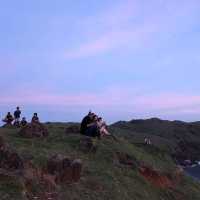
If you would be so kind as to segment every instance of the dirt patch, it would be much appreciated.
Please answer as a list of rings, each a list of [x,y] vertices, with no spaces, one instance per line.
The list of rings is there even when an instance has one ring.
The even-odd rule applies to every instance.
[[[143,177],[154,185],[161,188],[174,188],[178,181],[179,180],[173,180],[171,176],[167,174],[162,173],[151,168],[146,166],[140,166],[139,168],[139,172]]]

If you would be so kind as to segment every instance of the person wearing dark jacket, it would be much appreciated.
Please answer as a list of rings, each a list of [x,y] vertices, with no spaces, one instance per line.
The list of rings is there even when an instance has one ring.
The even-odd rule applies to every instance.
[[[89,112],[88,115],[83,118],[81,125],[81,134],[91,137],[100,137],[100,132],[96,122],[98,118],[94,113]]]
[[[17,107],[15,112],[14,113],[15,122],[19,122],[20,118],[21,112],[19,108],[20,107]]]
[[[87,129],[88,124],[92,123],[92,118],[94,114],[90,112],[89,111],[88,115],[86,115],[83,119],[81,123],[80,132],[81,134],[85,135],[85,132]]]

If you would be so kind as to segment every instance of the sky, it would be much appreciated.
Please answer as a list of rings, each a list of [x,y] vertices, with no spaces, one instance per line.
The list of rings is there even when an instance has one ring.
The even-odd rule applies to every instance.
[[[22,0],[0,0],[0,117],[3,118],[7,111],[13,112],[16,106],[20,106],[24,116],[30,119],[33,112],[37,112],[42,121],[80,121],[85,114],[91,109],[109,122],[142,118],[158,117],[162,119],[192,121],[200,120],[200,1],[194,0],[105,0],[98,1],[90,0],[36,0],[32,1]]]

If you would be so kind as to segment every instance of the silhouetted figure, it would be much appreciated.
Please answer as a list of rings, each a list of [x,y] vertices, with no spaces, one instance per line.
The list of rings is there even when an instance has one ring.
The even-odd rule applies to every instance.
[[[27,125],[27,122],[25,117],[23,117],[20,123],[20,127],[21,126],[23,127]]]
[[[100,116],[97,121],[97,125],[100,131],[101,136],[103,136],[110,135],[110,134],[107,129],[107,125],[106,124],[104,120],[103,122],[103,120]]]
[[[14,119],[10,112],[8,112],[6,116],[2,121],[9,125],[12,125],[12,123]]]
[[[80,132],[80,133],[84,135],[87,128],[88,124],[92,123],[92,119],[94,115],[91,111],[87,114],[89,115],[86,115],[83,119],[81,123]]]
[[[81,134],[91,137],[100,137],[100,131],[97,125],[98,116],[97,116],[93,113],[89,112],[88,115],[83,118],[81,125]]]
[[[14,115],[15,121],[20,121],[20,118],[21,112],[19,108],[20,107],[17,107],[15,113],[14,111]]]
[[[38,113],[34,113],[33,117],[32,118],[31,123],[39,123],[39,118],[37,114]]]

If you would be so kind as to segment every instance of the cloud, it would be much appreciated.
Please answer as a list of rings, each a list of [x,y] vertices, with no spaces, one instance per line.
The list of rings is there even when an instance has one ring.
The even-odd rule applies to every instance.
[[[10,95],[5,95],[1,97],[0,101],[0,105],[24,105],[31,106],[33,105],[38,106],[63,107],[84,107],[100,109],[106,111],[113,110],[116,112],[128,112],[144,114],[152,113],[153,112],[159,114],[187,114],[198,113],[200,110],[200,95],[182,94],[169,93],[153,94],[149,94],[144,91],[140,91],[141,88],[135,89],[130,88],[126,87],[112,87],[105,90],[97,93],[93,93],[71,94],[65,95],[53,94],[49,92],[41,91],[24,91],[18,92],[18,95],[14,94],[9,96]]]
[[[200,4],[194,0],[190,2],[185,1],[181,2],[167,1],[167,3],[163,1],[154,1],[145,4],[140,1],[129,1],[124,1],[120,5],[115,5],[97,16],[84,20],[84,18],[82,24],[83,28],[88,34],[86,41],[79,44],[79,46],[67,50],[64,56],[68,59],[73,59],[94,56],[100,54],[109,52],[115,49],[124,49],[128,47],[135,49],[147,47],[151,48],[157,44],[161,43],[160,38],[166,40],[170,35],[188,28],[187,26],[191,26],[191,21],[196,15]],[[87,32],[92,29],[92,31]]]
[[[97,39],[88,43],[81,45],[79,48],[66,53],[65,56],[67,58],[72,58],[70,59],[97,55],[98,54],[104,53],[116,48],[124,47],[125,45],[129,45],[130,42],[134,43],[134,47],[135,46],[141,45],[142,41],[139,40],[143,39],[143,41],[145,41],[146,35],[148,32],[150,34],[152,30],[149,27],[145,29],[142,26],[140,29],[136,30],[130,30],[123,31],[109,32]]]

